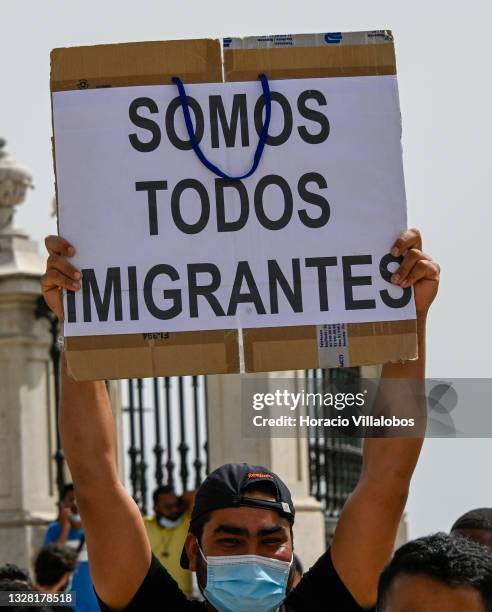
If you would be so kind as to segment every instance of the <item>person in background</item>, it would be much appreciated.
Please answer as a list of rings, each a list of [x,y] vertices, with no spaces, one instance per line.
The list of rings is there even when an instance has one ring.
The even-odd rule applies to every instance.
[[[177,496],[172,486],[166,485],[157,488],[153,494],[154,516],[145,519],[145,526],[150,543],[152,551],[176,581],[183,592],[189,596],[192,596],[192,573],[188,570],[182,568],[180,564],[181,551],[189,529],[191,509],[194,501],[194,492],[187,492],[181,497]]]
[[[488,549],[464,537],[439,533],[408,542],[396,551],[391,561],[383,571],[379,580],[377,612],[492,612],[492,556]]]
[[[17,565],[8,563],[0,567],[0,581],[16,581],[24,583],[32,587],[32,582],[29,573],[26,569],[18,567]]]
[[[22,594],[39,593],[31,584],[27,584],[21,580],[4,578],[0,580],[0,591],[7,591],[12,594],[19,593],[19,597]],[[54,610],[59,611],[60,607],[54,608],[44,606],[40,604],[35,607],[26,603],[26,605],[13,603],[7,606],[0,606],[0,610],[5,610],[9,612],[31,612],[35,609],[35,612],[54,612]]]
[[[469,511],[458,519],[453,525],[451,529],[451,534],[463,536],[475,541],[482,545],[488,547],[492,552],[492,508],[480,508]]]
[[[0,591],[7,591],[11,593],[37,593],[38,591],[34,586],[27,570],[20,568],[14,564],[8,563],[0,567]],[[8,607],[0,606],[0,610],[7,610],[10,612],[31,612],[34,608],[20,604],[18,605],[9,605]],[[43,606],[36,606],[36,612],[52,612],[52,608]]]
[[[73,577],[72,589],[76,594],[76,612],[96,612],[100,610],[94,591],[88,560],[84,533],[75,497],[74,484],[67,484],[62,491],[58,519],[49,525],[44,541],[44,545],[53,544],[67,545],[77,553],[77,567]]]
[[[70,590],[71,580],[77,565],[77,553],[69,546],[57,544],[49,544],[41,549],[36,557],[34,564],[34,568],[36,585],[39,591],[49,593],[56,593]]]

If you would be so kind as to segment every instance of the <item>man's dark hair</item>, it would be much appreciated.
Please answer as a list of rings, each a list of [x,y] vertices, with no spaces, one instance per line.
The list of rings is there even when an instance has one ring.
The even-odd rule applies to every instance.
[[[451,531],[465,529],[492,530],[492,508],[478,508],[470,511],[461,516],[452,526]]]
[[[159,496],[161,495],[175,493],[174,487],[170,485],[161,485],[154,490],[153,495],[153,501],[154,507],[158,502]]]
[[[68,483],[63,486],[60,492],[60,500],[63,501],[66,495],[70,492],[74,491],[74,486],[72,483]]]
[[[197,539],[201,547],[201,541],[203,533],[204,528],[206,524],[210,519],[210,512],[207,512],[199,517],[195,520],[190,523],[189,532],[193,534]]]
[[[302,563],[300,559],[297,554],[293,554],[293,564],[296,571],[302,576],[304,573],[304,568]]]
[[[11,580],[24,582],[31,585],[31,580],[29,574],[27,570],[19,567],[14,564],[8,563],[0,567],[0,581],[5,580]]]
[[[56,544],[49,544],[41,549],[36,558],[34,565],[35,575],[37,584],[44,586],[53,586],[68,572],[74,572],[77,561],[77,554],[72,548]]]
[[[401,575],[414,575],[426,576],[451,586],[469,586],[480,593],[486,606],[487,612],[492,612],[492,556],[488,549],[466,538],[458,536],[451,536],[442,532],[437,534],[421,538],[408,542],[396,551],[393,558],[381,574],[378,587],[378,612],[383,611],[389,589],[396,578]]]
[[[275,498],[277,494],[275,486],[271,481],[264,481],[262,482],[255,482],[245,488],[243,492],[245,497],[247,497],[249,493],[259,493],[265,495],[270,495]],[[197,539],[200,544],[205,524],[210,520],[210,512],[207,512],[191,522],[189,530]],[[293,534],[292,525],[290,525],[291,538],[293,539]]]

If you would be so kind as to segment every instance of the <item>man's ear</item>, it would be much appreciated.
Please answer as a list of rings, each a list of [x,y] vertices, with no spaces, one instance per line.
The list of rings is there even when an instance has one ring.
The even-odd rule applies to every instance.
[[[189,569],[192,571],[196,571],[197,567],[197,556],[199,555],[198,544],[197,540],[195,535],[188,533],[184,544],[189,561]]]

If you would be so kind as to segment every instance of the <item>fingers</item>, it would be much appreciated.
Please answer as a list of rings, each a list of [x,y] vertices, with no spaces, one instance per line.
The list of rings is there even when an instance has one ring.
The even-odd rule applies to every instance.
[[[80,289],[80,283],[73,280],[64,274],[55,269],[49,269],[43,276],[41,279],[41,285],[44,291],[47,291],[58,288],[64,288],[72,291],[76,291]]]
[[[415,283],[423,279],[437,281],[439,280],[440,266],[435,262],[428,259],[420,259],[411,270],[408,275],[405,282],[405,287],[409,287],[415,285]]]
[[[47,250],[50,255],[61,255],[70,257],[75,255],[75,250],[71,244],[66,240],[59,236],[54,235],[50,235],[45,238],[45,245]]]
[[[401,256],[409,250],[413,248],[420,250],[422,249],[422,238],[419,230],[415,228],[411,228],[401,233],[391,249],[391,254],[395,257]]]
[[[419,275],[423,268],[421,261],[431,261],[431,258],[422,251],[422,238],[419,230],[415,228],[411,228],[402,232],[394,244],[391,250],[391,254],[395,257],[399,257],[405,255],[399,267],[391,277],[391,281],[403,288],[407,288],[416,282],[415,274]]]
[[[81,279],[81,275],[80,271],[76,268],[64,257],[57,255],[52,254],[48,257],[47,264],[47,271],[51,270],[55,270],[60,272],[73,281],[77,281]]]
[[[42,276],[41,281],[42,292],[46,302],[50,308],[56,315],[60,321],[64,321],[64,314],[61,290],[79,291],[80,287],[80,282],[82,275],[80,271],[68,261],[67,257],[71,257],[75,254],[75,250],[69,242],[61,237],[52,235],[45,238],[45,244],[49,254],[47,264],[46,273]]]
[[[393,275],[391,279],[394,283],[398,284],[404,288],[410,286],[406,283],[408,275],[417,263],[422,260],[432,260],[429,256],[418,249],[412,248],[406,254],[398,269]]]

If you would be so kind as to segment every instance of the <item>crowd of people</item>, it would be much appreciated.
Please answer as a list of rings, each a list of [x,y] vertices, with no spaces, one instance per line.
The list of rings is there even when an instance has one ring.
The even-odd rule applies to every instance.
[[[98,612],[100,608],[96,598],[91,578],[83,529],[75,497],[73,484],[66,484],[61,492],[57,519],[48,526],[44,540],[44,544],[33,559],[33,578],[28,570],[13,564],[0,565],[0,590],[47,593],[76,593],[76,602],[73,607],[65,605],[60,608],[77,612]],[[152,551],[186,595],[197,600],[202,599],[193,572],[180,566],[180,561],[184,543],[190,526],[190,517],[194,502],[195,492],[190,490],[179,497],[176,493],[174,487],[170,485],[157,487],[153,493],[153,515],[144,518],[146,528]],[[303,574],[303,567],[299,558],[294,554],[293,587],[299,582]]]
[[[70,546],[58,544],[48,544],[39,551],[34,560],[34,576],[32,577],[27,569],[21,568],[13,564],[6,564],[0,567],[0,590],[15,593],[21,593],[59,594],[73,590],[72,581],[77,569],[77,554]],[[16,607],[11,606],[7,609],[20,610],[28,609],[20,604]],[[71,606],[60,606],[62,610],[72,610]],[[43,610],[50,610],[50,607],[42,606]]]
[[[448,534],[440,533],[410,541],[397,550],[378,578],[377,611],[388,612],[409,610],[463,612],[490,612],[492,608],[492,508],[480,508],[468,512],[455,521]],[[76,593],[76,603],[73,607],[64,605],[53,608],[77,612],[98,612],[100,608],[93,588],[85,547],[85,540],[72,484],[63,488],[57,520],[48,526],[45,543],[33,561],[33,576],[25,569],[10,563],[0,567],[0,591],[35,593]],[[157,487],[153,494],[154,515],[144,519],[152,552],[181,590],[190,600],[198,602],[203,599],[193,573],[182,565],[183,550],[193,512],[195,491],[178,496],[172,486]],[[294,592],[304,576],[303,565],[295,553],[287,575],[287,589]],[[228,465],[211,474],[212,479],[234,478],[252,466]],[[275,488],[262,483],[245,487],[249,495],[261,500],[264,493],[276,496]],[[231,584],[231,604],[225,606],[219,601],[217,610],[240,610],[244,608],[234,606],[237,584]],[[315,581],[329,576],[314,568],[305,577]],[[347,603],[347,594],[343,584],[334,582],[341,601]],[[236,536],[241,527],[229,525],[225,533]],[[263,468],[256,467],[257,473],[269,474],[280,484],[280,479]],[[427,607],[416,607],[416,599],[427,603]],[[336,608],[340,610],[356,610],[354,606]],[[163,603],[162,609],[175,610]],[[18,605],[14,610],[28,609]],[[239,562],[234,569],[242,568]],[[325,609],[321,606],[308,609]],[[43,606],[46,612],[52,608]]]
[[[46,543],[35,562],[36,579],[32,581],[24,571],[8,566],[1,569],[0,588],[57,589],[71,588],[103,611],[123,610],[139,612],[145,610],[243,612],[360,612],[367,609],[382,612],[492,612],[492,509],[473,510],[456,521],[449,533],[439,533],[408,542],[394,552],[396,535],[409,492],[410,482],[422,448],[425,429],[411,437],[366,438],[363,449],[363,467],[359,482],[343,508],[330,547],[306,573],[294,553],[295,507],[289,490],[279,476],[267,468],[244,463],[223,465],[208,475],[197,491],[179,497],[169,485],[154,491],[154,515],[145,520],[118,477],[115,429],[106,387],[103,381],[77,382],[70,378],[63,367],[59,430],[75,486],[64,491],[57,521],[48,528]],[[419,354],[416,361],[384,364],[381,378],[423,380],[425,373],[425,335],[427,312],[437,293],[440,267],[423,251],[419,231],[406,230],[394,244],[392,254],[403,258],[391,281],[402,287],[413,286],[416,304]],[[53,236],[45,241],[50,255],[42,286],[47,305],[62,319],[61,288],[79,289],[81,274],[69,261],[75,250],[65,239]]]

